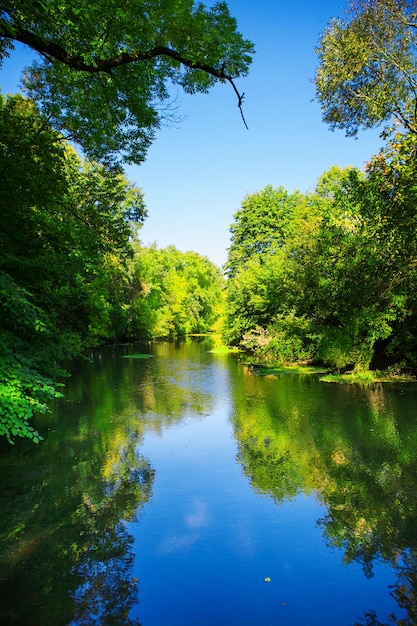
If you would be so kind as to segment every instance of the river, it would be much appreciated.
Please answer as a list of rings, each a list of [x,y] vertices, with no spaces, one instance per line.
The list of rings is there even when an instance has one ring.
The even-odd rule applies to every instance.
[[[183,342],[107,347],[75,365],[72,377],[66,381],[65,397],[53,403],[51,413],[39,417],[36,423],[45,440],[38,445],[19,440],[14,447],[1,443],[0,468],[0,623],[10,625],[62,626],[112,625],[119,626],[345,626],[417,623],[417,388],[411,384],[362,387],[322,383],[316,375],[256,375],[239,361],[238,356],[210,352],[216,339],[190,338]]]

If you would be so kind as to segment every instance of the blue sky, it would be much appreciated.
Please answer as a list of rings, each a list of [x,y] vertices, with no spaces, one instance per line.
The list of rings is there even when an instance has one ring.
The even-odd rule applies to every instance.
[[[195,250],[220,266],[226,261],[229,244],[229,227],[246,194],[258,191],[267,185],[293,190],[308,191],[314,188],[317,178],[333,164],[362,166],[382,145],[378,131],[362,132],[357,139],[346,138],[342,131],[331,132],[322,121],[318,103],[314,102],[314,86],[312,81],[317,63],[315,51],[319,36],[332,17],[343,16],[346,4],[343,0],[300,0],[296,3],[279,0],[229,0],[228,4],[232,15],[237,19],[239,30],[254,43],[257,50],[249,77],[237,81],[238,90],[245,92],[244,112],[249,130],[242,123],[235,94],[229,85],[219,85],[208,94],[188,95],[178,91],[177,100],[182,120],[177,126],[160,130],[144,164],[127,169],[128,178],[143,189],[149,214],[141,233],[141,239],[144,244],[156,242],[160,247],[174,245],[181,250]],[[21,65],[22,51],[20,47],[15,56],[7,61],[0,75],[2,92],[15,91]]]

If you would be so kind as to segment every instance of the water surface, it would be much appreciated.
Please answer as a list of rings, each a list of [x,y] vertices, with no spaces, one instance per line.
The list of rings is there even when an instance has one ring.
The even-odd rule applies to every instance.
[[[56,626],[102,624],[156,626],[236,625],[353,626],[360,624],[416,624],[417,563],[416,552],[417,464],[416,389],[413,385],[361,387],[323,384],[315,377],[253,375],[236,357],[209,353],[213,341],[190,339],[178,344],[165,343],[109,348],[96,353],[92,361],[79,364],[68,383],[65,397],[54,405],[52,414],[38,420],[46,441],[37,446],[21,441],[14,447],[2,446],[0,460],[1,500],[0,551],[1,623]],[[121,358],[138,351],[153,355],[147,359]]]

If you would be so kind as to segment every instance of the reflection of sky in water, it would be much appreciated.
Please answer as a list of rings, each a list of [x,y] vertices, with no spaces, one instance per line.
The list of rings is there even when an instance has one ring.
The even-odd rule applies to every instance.
[[[160,435],[148,432],[140,449],[156,469],[153,495],[129,530],[135,537],[135,574],[140,580],[140,605],[131,613],[147,626],[242,625],[253,626],[282,623],[286,626],[351,626],[371,608],[378,608],[382,617],[397,607],[388,594],[388,585],[395,581],[392,572],[384,566],[377,567],[374,578],[367,581],[358,563],[342,566],[342,551],[327,548],[317,522],[327,511],[314,496],[301,495],[290,502],[275,504],[271,498],[254,492],[236,459],[238,450],[227,415],[231,408],[220,397],[213,413],[204,419],[188,418]]]
[[[354,626],[373,608],[385,623],[391,611],[399,609],[389,594],[388,585],[396,582],[395,572],[377,562],[381,544],[388,556],[397,555],[398,541],[411,542],[414,535],[417,433],[414,387],[361,389],[327,385],[293,376],[282,378],[255,376],[226,356],[210,355],[204,346],[151,345],[156,358],[138,361],[120,358],[123,348],[110,348],[107,357],[80,365],[80,372],[68,381],[67,394],[55,416],[43,416],[44,425],[52,424],[47,440],[27,454],[10,451],[2,456],[4,489],[0,495],[4,536],[12,538],[4,556],[8,566],[1,581],[0,623],[10,606],[24,624],[60,624],[58,615],[69,615],[63,623],[105,624],[110,606],[117,626],[218,626],[276,626]],[[367,580],[357,559],[370,548],[375,577]],[[352,553],[329,546],[346,538]],[[342,565],[346,555],[355,559],[348,565]]]
[[[189,512],[185,514],[183,522],[183,531],[179,534],[169,536],[163,539],[157,551],[159,556],[163,556],[177,552],[183,551],[189,548],[201,539],[203,535],[201,531],[202,528],[209,526],[211,520],[208,511],[207,504],[197,497],[192,504]]]

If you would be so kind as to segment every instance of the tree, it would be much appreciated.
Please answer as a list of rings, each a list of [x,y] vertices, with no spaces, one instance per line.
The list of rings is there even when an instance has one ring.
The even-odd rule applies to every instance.
[[[310,351],[300,334],[311,335],[302,313],[299,318],[296,309],[300,300],[301,304],[307,296],[303,291],[301,276],[305,264],[304,258],[310,254],[321,218],[317,202],[313,196],[304,195],[297,191],[291,194],[282,187],[275,189],[269,185],[260,192],[246,196],[239,211],[234,216],[234,222],[231,226],[232,241],[226,266],[229,277],[227,288],[228,303],[226,337],[227,341],[249,349],[263,360],[288,361],[309,359]]]
[[[141,162],[162,120],[170,116],[169,83],[178,84],[188,93],[205,92],[216,83],[229,83],[237,94],[239,108],[243,99],[235,85],[235,79],[247,74],[254,48],[237,30],[236,20],[232,18],[226,2],[216,2],[211,9],[191,0],[172,0],[162,3],[155,0],[127,2],[101,0],[91,3],[56,0],[7,0],[0,5],[0,58],[10,54],[15,42],[22,42],[40,56],[24,74],[24,83],[30,98],[35,100],[51,125],[80,145],[88,157],[100,160],[114,161],[121,158],[128,162]]]
[[[417,165],[415,157],[417,149],[417,137],[412,134],[395,136],[380,153],[374,156],[367,166],[367,174],[359,190],[362,198],[363,214],[369,225],[369,236],[368,255],[376,260],[376,269],[373,273],[373,283],[376,287],[375,296],[386,316],[390,330],[382,347],[388,357],[397,362],[403,362],[415,368],[417,361],[417,344],[416,340],[417,306],[416,294],[417,284],[417,237],[416,214],[417,191],[415,184],[417,173]]]
[[[403,127],[408,132],[417,134],[417,9],[414,1],[408,0],[355,0],[351,6],[350,20],[333,19],[321,37],[317,50],[319,64],[315,77],[317,98],[321,106],[324,121],[333,129],[345,129],[347,136],[354,136],[362,128],[366,129],[384,124],[384,133],[390,132],[392,122]]]
[[[131,219],[140,226],[146,215],[142,192],[129,183],[119,171],[82,161],[38,111],[34,103],[18,95],[7,98],[0,96],[0,221],[2,226],[0,233],[0,434],[11,439],[15,436],[28,436],[37,441],[39,437],[28,424],[33,412],[47,409],[47,400],[55,395],[55,387],[52,381],[60,371],[57,364],[99,339],[115,336],[113,315],[114,301],[121,307],[124,302],[118,293],[131,251],[130,234]]]
[[[250,350],[259,362],[284,363],[314,359],[339,368],[368,369],[378,346],[387,348],[384,355],[399,361],[402,356],[409,364],[415,361],[414,325],[415,321],[414,285],[415,263],[414,191],[415,169],[410,155],[415,147],[414,135],[409,135],[405,140],[399,140],[370,162],[366,175],[356,169],[332,167],[319,179],[315,192],[306,196],[293,194],[285,206],[290,209],[282,212],[259,202],[260,194],[246,200],[245,208],[252,208],[251,212],[241,211],[236,214],[232,232],[239,234],[240,240],[232,242],[233,272],[228,282],[228,313],[227,340]],[[280,197],[287,194],[281,188]]]
[[[257,255],[274,254],[275,250],[283,245],[287,237],[289,225],[293,216],[295,206],[300,203],[302,196],[299,192],[291,194],[282,187],[276,189],[269,185],[262,190],[246,196],[242,203],[241,209],[236,212],[233,223],[230,228],[231,236],[231,245],[228,251],[228,259],[225,267],[229,277],[232,278],[238,270],[245,266],[250,259]]]
[[[222,314],[224,301],[223,297],[224,279],[219,269],[209,259],[194,252],[182,252],[171,246],[162,249],[153,246],[149,247],[136,247],[131,278],[132,297],[130,303],[130,323],[128,332],[131,337],[142,338],[157,338],[166,337],[173,338],[192,333],[204,333],[212,330],[214,324]]]
[[[386,147],[368,163],[365,174],[353,169],[347,171],[345,179],[330,204],[322,223],[320,234],[316,241],[314,256],[309,259],[306,276],[308,277],[306,293],[314,295],[304,301],[316,327],[322,330],[317,356],[340,367],[354,365],[356,369],[366,369],[377,362],[383,366],[403,363],[415,368],[417,347],[415,339],[416,311],[416,222],[415,218],[416,136],[410,133],[406,136],[400,135],[388,142]]]
[[[416,136],[410,133],[396,136],[368,163],[365,173],[353,168],[332,167],[320,177],[315,192],[295,206],[287,224],[285,241],[273,255],[269,249],[246,262],[228,282],[228,340],[250,349],[259,361],[279,363],[297,360],[313,359],[338,368],[352,367],[357,371],[371,367],[404,366],[415,369],[417,361],[416,325],[417,315],[417,245],[415,209],[416,203]],[[263,222],[261,216],[257,226],[262,238]],[[265,232],[269,230],[270,218],[267,214]]]
[[[105,260],[110,253],[122,259],[131,254],[130,225],[133,221],[140,225],[146,216],[142,192],[126,180],[122,174],[115,170],[110,171],[100,165],[82,161],[57,132],[49,128],[33,103],[19,95],[0,99],[0,128],[2,140],[0,147],[0,179],[2,183],[2,194],[0,200],[0,213],[2,228],[0,235],[0,267],[36,297],[36,304],[48,312],[62,328],[77,330],[84,336],[88,333],[89,320],[95,315],[99,318],[104,311],[103,306],[92,306],[94,285],[105,269]]]

